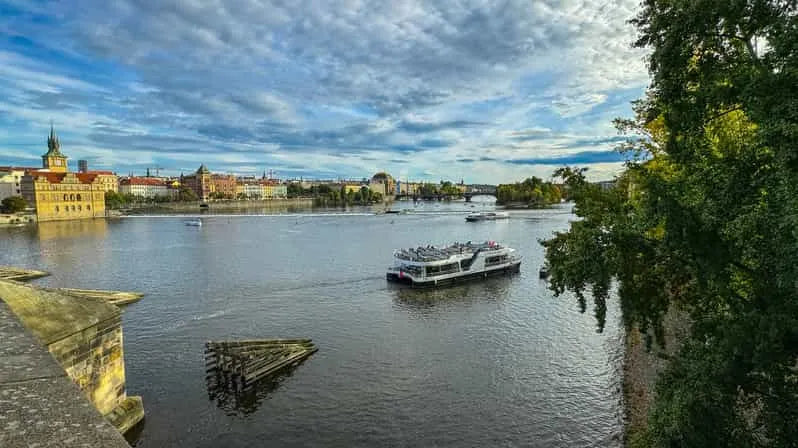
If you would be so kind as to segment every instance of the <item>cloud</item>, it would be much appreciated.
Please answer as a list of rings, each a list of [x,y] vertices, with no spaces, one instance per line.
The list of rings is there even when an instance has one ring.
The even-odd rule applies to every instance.
[[[568,155],[553,157],[527,158],[523,159],[511,159],[506,161],[506,163],[521,165],[552,165],[556,166],[577,165],[583,166],[598,163],[623,162],[629,160],[626,156],[616,151],[585,151]]]
[[[609,119],[631,113],[627,100],[641,93],[647,79],[641,51],[630,47],[635,32],[626,21],[634,14],[635,0],[608,3],[597,0],[462,2],[407,0],[365,3],[333,0],[324,3],[238,0],[211,2],[180,0],[160,2],[78,0],[65,4],[10,3],[0,21],[0,124],[11,130],[0,141],[38,157],[47,122],[52,118],[61,131],[64,148],[73,158],[106,154],[124,171],[153,158],[173,172],[185,166],[187,153],[221,171],[267,165],[282,171],[362,177],[375,168],[416,176],[447,172],[474,182],[507,181],[522,168],[550,169],[549,161],[579,151],[608,149],[614,142]]]

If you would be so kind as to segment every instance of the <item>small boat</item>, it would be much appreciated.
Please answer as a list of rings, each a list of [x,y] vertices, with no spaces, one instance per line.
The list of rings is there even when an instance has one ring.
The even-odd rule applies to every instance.
[[[469,214],[465,219],[469,222],[486,221],[500,220],[509,218],[508,214],[504,212],[478,212]]]
[[[516,273],[520,271],[521,258],[513,249],[492,241],[481,243],[457,243],[441,248],[430,246],[398,250],[394,252],[395,262],[394,266],[388,268],[386,279],[391,282],[403,283],[415,287],[433,287],[486,278],[492,276]]]
[[[190,226],[201,227],[202,225],[202,221],[199,219],[196,219],[192,220],[184,221],[184,223],[186,226]]]
[[[541,267],[539,271],[539,278],[542,279],[547,279],[550,275],[550,273],[548,267],[544,265],[544,266]]]
[[[401,212],[398,210],[392,210],[388,209],[390,210],[385,210],[384,214],[398,214]]]

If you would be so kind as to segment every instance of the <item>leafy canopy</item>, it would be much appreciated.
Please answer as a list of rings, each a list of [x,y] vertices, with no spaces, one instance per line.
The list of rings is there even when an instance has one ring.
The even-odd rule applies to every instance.
[[[561,170],[580,219],[567,231],[544,243],[551,268],[551,287],[555,292],[574,291],[583,307],[589,294],[601,329],[611,285],[616,281],[625,324],[651,331],[662,343],[662,316],[672,306],[686,312],[692,324],[687,339],[660,378],[647,433],[636,442],[644,446],[798,446],[798,223],[798,5],[793,1],[689,0],[645,0],[634,22],[640,33],[637,45],[651,49],[649,64],[652,81],[646,97],[635,104],[635,119],[616,121],[619,129],[635,136],[621,148],[644,156],[630,163],[614,189],[605,192],[585,181],[583,172],[574,168]]]

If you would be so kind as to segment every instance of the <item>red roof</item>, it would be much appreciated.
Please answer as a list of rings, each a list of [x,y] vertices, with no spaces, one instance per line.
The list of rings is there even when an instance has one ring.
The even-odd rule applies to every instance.
[[[71,173],[64,173],[41,171],[33,171],[28,173],[35,178],[46,178],[49,183],[54,184],[61,183],[66,175]],[[97,176],[96,174],[82,173],[72,173],[81,183],[88,184],[93,182]]]
[[[111,171],[103,170],[90,170],[85,173],[88,174],[107,175],[113,175],[115,174]]]
[[[142,177],[130,177],[132,178],[123,179],[119,182],[123,185],[143,185],[162,186],[166,184],[159,179]]]

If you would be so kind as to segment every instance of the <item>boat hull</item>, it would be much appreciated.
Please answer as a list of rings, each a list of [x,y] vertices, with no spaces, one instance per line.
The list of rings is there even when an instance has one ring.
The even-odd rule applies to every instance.
[[[493,269],[470,273],[466,273],[458,276],[439,279],[426,279],[422,281],[415,281],[407,275],[401,277],[397,274],[392,272],[387,273],[386,278],[389,282],[404,284],[414,288],[427,288],[442,287],[462,283],[485,279],[491,277],[514,274],[520,272],[520,261],[504,266]]]

